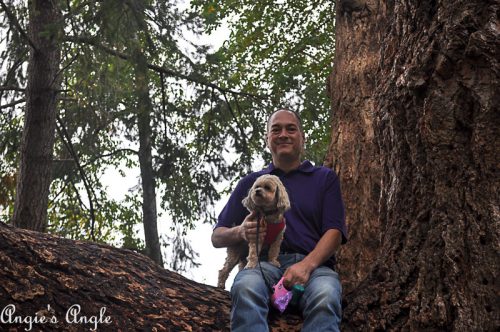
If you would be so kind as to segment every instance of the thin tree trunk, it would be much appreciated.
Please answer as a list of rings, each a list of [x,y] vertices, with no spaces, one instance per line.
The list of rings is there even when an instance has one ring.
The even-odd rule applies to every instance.
[[[36,49],[32,47],[28,67],[28,78],[26,90],[26,103],[23,134],[20,155],[20,163],[14,210],[12,222],[15,226],[40,231],[45,231],[47,224],[47,215],[49,188],[51,181],[53,147],[55,138],[56,112],[57,93],[60,80],[57,76],[60,62],[60,47],[57,34],[61,32],[57,25],[61,18],[56,1],[33,0],[28,2],[29,10],[29,38]]]
[[[142,210],[143,208],[143,220],[146,248],[147,255],[154,261],[161,266],[163,266],[163,262],[157,227],[156,192],[155,191],[156,186],[152,160],[152,142],[151,115],[153,108],[149,92],[149,84],[147,63],[143,54],[137,49],[136,54],[135,81],[137,97],[137,120],[139,136],[139,157],[143,195]]]
[[[471,0],[442,2],[430,1],[359,1],[340,1],[337,19],[337,39],[346,42],[337,45],[336,72],[352,72],[354,79],[334,80],[331,90],[333,96],[352,89],[362,90],[373,76],[372,92],[364,94],[371,107],[368,118],[359,119],[371,124],[376,145],[372,159],[380,161],[380,200],[378,206],[380,246],[364,280],[354,282],[355,288],[345,296],[344,331],[373,330],[411,330],[494,331],[500,327],[498,312],[500,305],[498,274],[500,258],[499,241],[500,228],[498,160],[500,123],[499,109],[500,81],[498,15],[500,8],[498,1]],[[365,66],[357,60],[356,48],[363,54],[373,40],[379,51],[372,59],[374,66]],[[356,169],[352,158],[339,154],[334,162],[342,169]],[[370,246],[357,243],[351,256],[369,257]],[[370,232],[371,222],[356,224],[355,234]],[[361,187],[345,195],[364,196],[369,194]],[[373,144],[361,138],[358,143],[363,151]],[[361,35],[357,28],[363,29],[368,46],[357,38]],[[352,121],[339,112],[335,122]],[[341,98],[334,106],[334,116],[338,106],[351,102]],[[341,171],[341,181],[349,181]],[[361,177],[371,176],[370,172],[357,175]],[[355,35],[352,41],[345,34]],[[350,271],[353,267],[341,266]]]

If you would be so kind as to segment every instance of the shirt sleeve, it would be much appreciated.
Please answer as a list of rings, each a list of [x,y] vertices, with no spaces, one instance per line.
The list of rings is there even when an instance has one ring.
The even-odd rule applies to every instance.
[[[246,216],[249,214],[249,211],[243,206],[242,201],[247,195],[249,190],[254,182],[250,176],[246,176],[246,177],[240,180],[237,185],[235,189],[232,193],[228,201],[218,217],[218,221],[214,228],[223,227],[232,227],[241,224]]]
[[[335,172],[331,171],[327,175],[324,199],[323,204],[323,223],[322,230],[323,234],[330,229],[336,229],[340,231],[342,235],[342,244],[347,243],[347,228],[345,222],[345,214],[344,205],[342,197],[339,179]]]

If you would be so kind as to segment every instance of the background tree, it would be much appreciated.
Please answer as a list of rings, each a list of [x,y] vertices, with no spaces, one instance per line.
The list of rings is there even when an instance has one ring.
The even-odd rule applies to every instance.
[[[342,249],[340,268],[350,287],[345,297],[344,330],[496,330],[500,324],[496,310],[498,306],[497,278],[499,255],[498,185],[499,79],[499,58],[498,3],[493,1],[414,2],[408,1],[340,1],[337,10],[337,44],[336,63],[330,86],[334,116],[330,162],[340,174],[352,237],[350,244]]]
[[[19,227],[40,231],[45,231],[47,222],[48,195],[51,177],[53,148],[54,144],[57,96],[60,84],[59,68],[60,60],[60,46],[58,42],[58,37],[61,33],[60,21],[61,17],[57,2],[49,1],[28,1],[29,29],[27,34],[23,33],[23,37],[30,47],[30,54],[27,72],[27,84],[25,93],[26,107],[24,122],[23,136],[20,148],[19,169],[16,191],[16,197],[12,220],[13,224]],[[7,14],[9,9],[3,3],[3,7]]]
[[[200,74],[207,72],[205,67],[191,59],[199,60],[203,47],[195,48],[194,56],[184,54],[175,38],[181,37],[183,26],[197,30],[197,21],[186,17],[171,4],[151,1],[109,1],[105,2],[66,2],[63,12],[65,35],[57,41],[64,42],[61,72],[64,95],[59,105],[58,118],[58,139],[55,144],[56,165],[52,179],[48,229],[52,232],[73,238],[116,243],[141,251],[142,245],[136,234],[140,203],[133,192],[122,203],[110,199],[101,181],[102,175],[109,166],[125,171],[148,160],[148,171],[143,173],[142,184],[150,183],[148,192],[154,192],[155,177],[162,197],[161,206],[168,211],[175,224],[189,229],[199,220],[214,221],[214,210],[209,208],[221,194],[214,187],[222,180],[229,180],[249,166],[252,159],[250,149],[257,150],[261,144],[249,143],[250,139],[260,133],[253,124],[253,114],[243,114],[234,110],[229,100],[236,94],[246,98],[255,98],[247,93],[237,93],[233,90],[219,87]],[[151,98],[150,118],[139,122],[152,126],[142,125],[139,131],[136,126],[137,116],[136,105],[144,105],[147,98]],[[23,4],[10,5],[12,12],[22,17],[11,16],[9,23],[22,32]],[[152,79],[142,87],[141,102],[137,103],[137,62],[141,63],[142,76]],[[15,128],[2,138],[8,148],[15,148]],[[5,184],[16,175],[12,170],[3,177]],[[5,150],[5,155],[12,154],[10,161],[14,164],[17,160],[12,150]],[[137,39],[127,29],[131,26],[137,26]],[[9,43],[8,52],[14,53],[17,43]],[[155,212],[148,208],[143,215],[156,216]],[[142,149],[140,142],[148,141],[151,147]],[[20,89],[22,93],[22,71],[19,71]],[[145,156],[144,151],[151,149],[151,157]],[[7,191],[5,205],[11,205]],[[151,199],[145,198],[149,205],[155,207]],[[174,257],[192,257],[193,255],[174,255]],[[13,117],[20,115],[12,110]],[[117,235],[116,228],[123,234]],[[228,159],[230,149],[232,158]]]

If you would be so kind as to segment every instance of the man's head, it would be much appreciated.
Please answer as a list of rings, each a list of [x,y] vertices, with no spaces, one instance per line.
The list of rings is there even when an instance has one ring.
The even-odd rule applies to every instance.
[[[291,110],[287,108],[283,108],[275,111],[268,117],[267,123],[267,127],[266,128],[268,133],[270,129],[270,123],[273,117],[276,113],[285,111],[290,113],[296,118],[300,131],[303,132],[302,124],[302,120],[297,112]]]
[[[297,113],[287,109],[280,109],[272,114],[269,118],[267,124],[267,128],[266,141],[275,162],[278,160],[289,162],[300,162],[301,155],[303,154],[304,144],[305,139],[300,118]]]

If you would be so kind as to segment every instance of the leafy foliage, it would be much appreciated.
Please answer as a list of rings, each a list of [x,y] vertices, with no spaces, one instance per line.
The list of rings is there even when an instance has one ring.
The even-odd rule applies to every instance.
[[[208,31],[212,31],[225,23],[231,31],[230,39],[216,52],[209,57],[221,85],[229,86],[253,94],[266,96],[265,105],[254,105],[257,112],[267,114],[277,108],[285,106],[291,107],[300,113],[309,142],[306,157],[318,163],[323,163],[329,137],[328,126],[323,125],[329,123],[329,102],[326,93],[326,81],[331,70],[334,45],[334,2],[325,0],[307,1],[292,0],[288,1],[271,0],[267,1],[234,0],[226,1],[208,0],[193,0],[192,4],[203,17],[208,26]]]
[[[58,108],[58,128],[54,154],[54,174],[50,192],[49,231],[75,239],[93,239],[140,251],[145,248],[138,234],[142,216],[139,186],[133,188],[119,201],[112,197],[102,179],[107,170],[114,169],[123,174],[138,168],[137,100],[134,87],[137,55],[146,60],[149,95],[152,102],[151,127],[154,172],[160,204],[174,223],[163,244],[175,251],[168,255],[172,268],[185,269],[196,265],[196,255],[182,237],[186,229],[193,228],[200,222],[215,222],[214,204],[221,196],[220,182],[233,181],[226,191],[234,184],[234,179],[249,171],[255,158],[270,159],[264,148],[265,119],[278,106],[290,106],[300,111],[309,140],[308,158],[320,163],[326,150],[328,107],[324,85],[329,71],[333,38],[333,7],[328,1],[305,2],[193,1],[193,10],[189,14],[179,8],[176,1],[132,0],[87,1],[73,0],[60,2],[64,20],[58,23],[64,26],[65,36],[61,36],[63,51],[61,67],[62,83]],[[12,106],[0,108],[0,193],[1,219],[6,222],[13,204],[22,126],[22,110],[29,46],[19,30],[4,14],[0,16],[0,41],[6,46],[0,59],[1,102]],[[196,34],[213,30],[227,20],[231,30],[230,40],[214,53],[208,46],[192,43],[185,38],[186,31]],[[22,28],[27,26],[27,9],[24,4],[15,2],[7,5]]]

